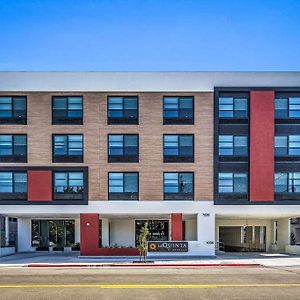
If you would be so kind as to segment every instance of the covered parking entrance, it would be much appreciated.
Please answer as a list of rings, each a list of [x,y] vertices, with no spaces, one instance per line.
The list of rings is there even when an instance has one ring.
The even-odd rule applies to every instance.
[[[219,250],[226,252],[262,252],[266,251],[266,226],[219,226]]]

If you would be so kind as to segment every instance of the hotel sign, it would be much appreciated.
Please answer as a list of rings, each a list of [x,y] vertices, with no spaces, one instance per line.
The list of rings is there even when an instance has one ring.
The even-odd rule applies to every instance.
[[[148,242],[148,252],[188,252],[188,242],[179,242],[173,241],[175,242],[154,241],[150,241],[152,242]]]

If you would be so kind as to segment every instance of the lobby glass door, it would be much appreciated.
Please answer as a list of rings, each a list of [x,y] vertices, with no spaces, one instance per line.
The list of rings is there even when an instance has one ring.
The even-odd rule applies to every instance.
[[[34,246],[42,248],[53,247],[60,251],[64,247],[69,247],[73,245],[75,241],[75,224],[74,220],[32,220],[32,246]]]

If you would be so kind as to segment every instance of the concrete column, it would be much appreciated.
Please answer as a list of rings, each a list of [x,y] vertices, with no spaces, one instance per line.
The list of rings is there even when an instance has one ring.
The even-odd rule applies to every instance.
[[[109,245],[109,220],[106,218],[102,218],[102,247],[108,247]]]
[[[17,247],[18,245],[17,251],[20,252],[28,252],[32,251],[31,242],[31,219],[27,218],[18,218],[17,225]]]
[[[9,246],[9,234],[10,236],[9,227],[9,217],[7,216],[5,216],[5,245],[8,246]]]
[[[75,220],[74,230],[75,228],[75,243],[80,243],[80,220],[81,219],[77,218]]]
[[[281,252],[285,252],[285,246],[290,244],[290,220],[289,218],[285,218],[283,219],[278,219],[277,223],[278,241],[278,250]]]
[[[215,214],[211,213],[201,213],[197,214],[197,240],[199,243],[199,255],[215,255]]]

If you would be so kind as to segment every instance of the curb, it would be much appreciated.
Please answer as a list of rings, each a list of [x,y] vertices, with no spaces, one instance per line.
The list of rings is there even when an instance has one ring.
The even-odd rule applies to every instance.
[[[142,268],[154,268],[158,267],[162,268],[166,268],[170,267],[175,268],[183,268],[206,267],[257,267],[262,265],[255,263],[226,263],[208,264],[210,263],[204,264],[154,264],[142,264],[144,263],[138,264],[45,264],[34,263],[26,265],[22,267],[35,268],[111,268],[115,267],[120,268],[137,268],[135,267]]]

